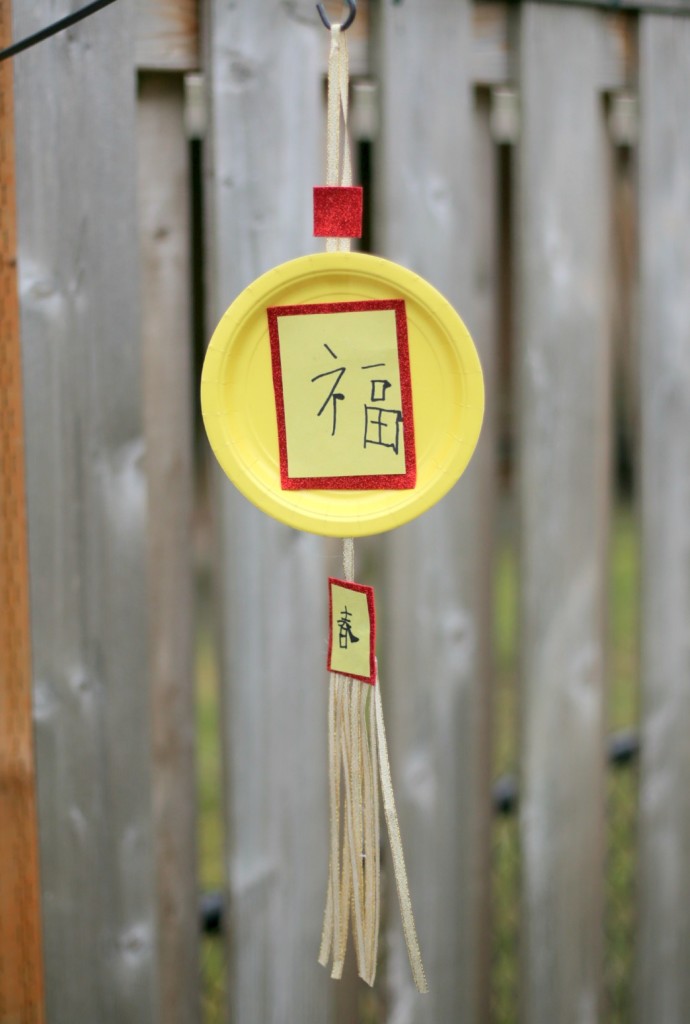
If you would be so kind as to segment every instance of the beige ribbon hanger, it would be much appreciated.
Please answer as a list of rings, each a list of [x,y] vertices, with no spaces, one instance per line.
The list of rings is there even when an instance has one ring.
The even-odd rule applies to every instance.
[[[332,957],[331,977],[339,979],[342,974],[351,920],[358,973],[371,986],[376,975],[380,921],[380,864],[379,775],[405,940],[415,985],[422,994],[428,990],[413,914],[389,763],[377,663],[375,686],[337,673],[330,673],[328,719],[329,743],[330,860],[327,896],[318,962],[326,966]],[[327,163],[326,182],[328,186],[352,185],[351,153],[348,134],[349,67],[347,41],[340,24],[332,25],[328,70],[327,126]],[[353,538],[343,540],[343,571],[345,580],[353,583],[355,575]],[[326,252],[351,251],[351,238],[326,238]]]

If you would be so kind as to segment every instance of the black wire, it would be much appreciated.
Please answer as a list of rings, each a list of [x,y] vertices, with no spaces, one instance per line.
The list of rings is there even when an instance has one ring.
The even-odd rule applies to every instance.
[[[114,2],[116,0],[95,0],[93,2],[37,32],[19,41],[0,51],[0,61],[7,59],[29,48],[63,30]]]

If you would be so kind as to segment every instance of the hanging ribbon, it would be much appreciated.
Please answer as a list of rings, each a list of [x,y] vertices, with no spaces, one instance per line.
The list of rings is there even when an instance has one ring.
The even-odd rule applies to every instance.
[[[327,155],[326,184],[330,186],[350,186],[352,182],[351,152],[347,127],[349,94],[349,62],[346,36],[341,32],[340,25],[336,24],[331,27],[331,42],[328,67],[327,132]],[[326,238],[326,252],[351,251],[351,238],[338,238]]]
[[[379,774],[405,939],[415,985],[420,992],[428,991],[413,915],[389,764],[377,666],[373,684],[334,672],[330,674],[328,719],[329,743],[330,857],[329,878],[319,960],[325,967],[332,957],[332,978],[341,978],[351,920],[358,973],[371,986],[376,976],[380,919],[380,867]],[[327,186],[350,186],[352,182],[351,154],[347,129],[349,78],[347,41],[338,24],[332,27],[328,69],[327,132]],[[343,542],[343,573],[346,582],[354,583],[354,540],[347,537]],[[351,238],[326,238],[326,252],[350,251]]]

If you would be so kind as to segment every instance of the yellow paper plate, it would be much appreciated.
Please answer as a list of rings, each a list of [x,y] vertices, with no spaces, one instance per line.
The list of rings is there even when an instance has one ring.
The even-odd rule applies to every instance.
[[[361,536],[383,532],[408,522],[434,505],[454,484],[467,466],[478,439],[484,410],[484,392],[481,368],[474,344],[460,317],[438,291],[413,272],[386,260],[361,253],[324,253],[299,258],[272,269],[246,288],[225,313],[211,339],[204,364],[201,385],[201,406],[207,434],[219,463],[236,487],[261,510],[292,527],[328,536]],[[417,472],[414,488],[390,490],[284,490],[281,485],[279,445],[267,308],[330,303],[366,302],[404,299],[407,321]]]

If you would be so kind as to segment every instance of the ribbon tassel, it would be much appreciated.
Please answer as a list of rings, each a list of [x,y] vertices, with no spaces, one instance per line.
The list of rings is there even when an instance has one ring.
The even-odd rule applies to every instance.
[[[422,994],[428,990],[413,914],[389,763],[378,672],[374,686],[334,673],[330,674],[329,705],[330,862],[328,889],[319,960],[326,967],[333,953],[332,978],[341,978],[351,919],[358,975],[370,985],[375,984],[380,916],[379,775],[405,940],[415,985]]]
[[[405,939],[414,981],[419,992],[428,992],[412,909],[397,812],[394,798],[381,700],[377,662],[373,685],[336,672],[330,672],[328,721],[329,741],[330,852],[329,878],[319,960],[326,967],[332,956],[332,978],[339,979],[342,975],[350,923],[352,927],[358,974],[368,985],[374,985],[376,974],[380,917],[380,855],[379,786],[380,782]],[[344,572],[347,581],[354,581],[354,545],[352,539],[345,539],[343,552]]]

